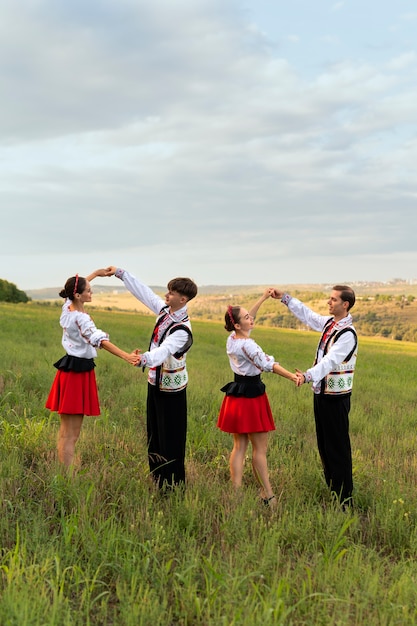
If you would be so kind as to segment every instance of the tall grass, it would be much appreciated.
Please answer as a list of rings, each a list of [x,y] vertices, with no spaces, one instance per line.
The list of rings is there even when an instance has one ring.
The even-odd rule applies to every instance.
[[[315,440],[311,390],[306,385],[298,390],[287,381],[269,374],[264,376],[277,427],[270,440],[269,459],[271,478],[280,503],[274,514],[261,507],[248,460],[244,486],[238,495],[230,487],[228,465],[232,439],[215,426],[222,395],[219,388],[231,378],[225,351],[226,332],[219,323],[194,322],[195,343],[188,357],[190,375],[186,489],[164,498],[155,493],[148,480],[145,433],[146,375],[102,350],[95,363],[103,415],[97,418],[85,418],[74,475],[63,475],[54,455],[59,418],[43,408],[55,371],[51,364],[61,356],[59,309],[53,306],[0,304],[0,624],[10,626],[118,625],[203,626],[277,624],[290,625],[409,625],[417,623],[416,442],[416,400],[415,369],[417,345],[361,338],[351,414],[356,509],[345,514],[333,505],[323,480]],[[258,328],[252,333],[266,351],[290,369],[307,367],[313,358],[317,337],[314,333]],[[146,348],[153,321],[149,316],[96,310],[93,315],[97,325],[109,332],[112,341],[126,349]]]

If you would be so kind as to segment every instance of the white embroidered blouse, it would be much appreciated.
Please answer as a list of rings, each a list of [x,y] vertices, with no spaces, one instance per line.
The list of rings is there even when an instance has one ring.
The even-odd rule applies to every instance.
[[[71,301],[68,298],[63,305],[60,320],[60,324],[63,329],[62,341],[62,345],[68,355],[84,358],[93,358],[97,356],[96,348],[100,348],[102,340],[109,340],[109,335],[96,327],[92,319],[87,313],[74,310],[70,310]]]
[[[255,376],[261,373],[262,371],[271,372],[276,361],[273,356],[265,354],[259,345],[252,338],[237,338],[234,330],[228,337],[226,345],[226,351],[229,358],[230,365],[233,372],[239,375],[248,376]]]

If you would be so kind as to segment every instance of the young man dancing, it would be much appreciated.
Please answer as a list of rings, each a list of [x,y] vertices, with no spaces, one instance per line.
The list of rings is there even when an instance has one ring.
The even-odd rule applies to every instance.
[[[299,300],[276,288],[272,297],[280,299],[299,320],[313,329],[322,333],[317,349],[314,365],[304,372],[297,370],[299,384],[312,383],[314,394],[314,410],[318,448],[323,466],[326,483],[335,494],[343,506],[352,504],[352,493],[353,489],[351,444],[349,433],[349,417],[351,396],[357,353],[357,337],[350,312],[355,302],[355,293],[351,287],[344,285],[335,285],[331,293],[328,302],[330,316],[321,315],[311,310]]]
[[[188,380],[186,365],[186,354],[193,342],[191,326],[187,311],[187,302],[197,296],[197,285],[189,278],[175,277],[168,284],[164,300],[126,270],[111,265],[106,271],[107,276],[115,275],[137,299],[158,316],[152,335],[148,351],[140,355],[140,366],[148,368],[147,423],[147,437],[149,468],[153,479],[159,488],[167,488],[185,483],[185,453],[187,426],[187,400],[186,391]]]

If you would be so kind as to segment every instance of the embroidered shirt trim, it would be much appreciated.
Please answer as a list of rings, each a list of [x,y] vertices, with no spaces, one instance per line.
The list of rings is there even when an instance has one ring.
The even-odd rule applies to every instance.
[[[328,323],[325,328],[319,345],[323,347],[323,357],[341,335],[346,332],[353,332],[355,339],[354,349],[348,354],[343,362],[332,371],[327,374],[322,380],[320,393],[327,395],[341,395],[350,394],[353,386],[354,372],[356,364],[357,350],[357,337],[356,332],[353,326],[344,324],[342,328],[338,328],[329,334],[329,327],[332,325]],[[321,345],[324,339],[324,346]]]

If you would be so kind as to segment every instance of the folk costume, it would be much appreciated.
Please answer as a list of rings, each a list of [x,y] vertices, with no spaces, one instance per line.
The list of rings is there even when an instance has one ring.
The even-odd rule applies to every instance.
[[[186,367],[186,354],[192,344],[192,330],[186,306],[174,312],[170,312],[164,301],[147,286],[142,283],[134,276],[125,270],[118,268],[115,274],[135,297],[158,316],[152,335],[148,351],[141,354],[141,366],[148,369],[147,418],[147,433],[148,459],[151,475],[160,488],[166,485],[177,485],[185,482],[185,455],[187,424],[187,399],[186,390],[188,382],[188,375]]]
[[[96,380],[94,369],[95,365],[94,359],[97,355],[96,348],[100,348],[102,340],[109,340],[109,335],[96,327],[92,319],[87,313],[71,309],[71,300],[67,299],[64,303],[60,318],[60,324],[63,329],[62,345],[67,353],[53,365],[57,370],[45,407],[60,414],[98,416],[100,412]]]
[[[352,496],[353,487],[351,446],[349,432],[349,422],[350,402],[357,355],[357,336],[350,313],[336,323],[332,317],[324,316],[314,312],[296,298],[284,293],[281,300],[300,321],[313,329],[322,333],[318,346],[314,363],[304,374],[306,382],[311,382],[314,395],[314,410],[318,448],[324,471],[326,483],[342,502],[349,502]]]
[[[231,368],[234,373],[234,381],[227,384],[220,390],[226,394],[223,400],[218,418],[217,425],[222,431],[230,433],[243,433],[266,432],[276,430],[268,398],[265,390],[265,386],[261,379],[261,371],[271,372],[275,361],[273,356],[266,355],[255,341],[249,338],[237,338],[234,330],[227,339],[226,348]]]

